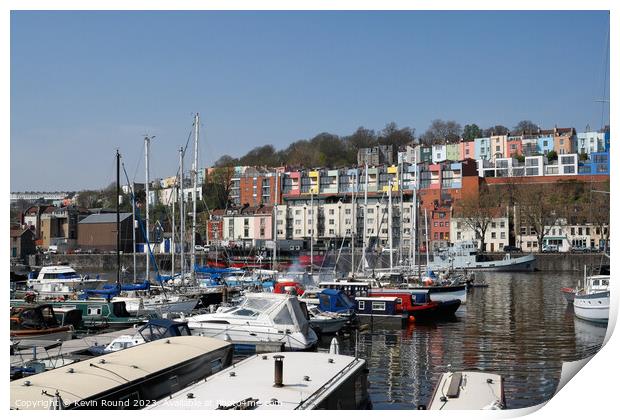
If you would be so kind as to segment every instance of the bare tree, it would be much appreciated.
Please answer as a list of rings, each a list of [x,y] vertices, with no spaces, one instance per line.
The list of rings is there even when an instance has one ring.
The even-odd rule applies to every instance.
[[[551,184],[547,183],[543,184],[535,184],[522,185],[517,189],[515,199],[519,206],[521,223],[529,226],[536,236],[538,243],[539,252],[542,252],[544,238],[547,237],[550,231],[561,219],[565,218],[566,199],[562,188],[556,183]]]
[[[430,126],[422,136],[421,139],[423,143],[428,145],[443,142],[454,143],[459,141],[462,133],[462,126],[453,120],[448,121],[444,121],[440,119],[437,119],[432,121]]]
[[[500,215],[502,209],[500,196],[496,190],[490,190],[485,187],[480,190],[479,194],[470,194],[466,196],[455,205],[455,216],[462,218],[464,223],[474,231],[479,242],[479,252],[485,252],[486,248],[486,232],[493,219]]]
[[[539,128],[539,126],[530,120],[523,120],[516,124],[514,128],[514,132],[518,133],[531,134],[537,132]]]

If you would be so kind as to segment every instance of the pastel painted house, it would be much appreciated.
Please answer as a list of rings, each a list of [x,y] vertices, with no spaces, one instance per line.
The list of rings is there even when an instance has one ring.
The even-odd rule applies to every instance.
[[[459,159],[457,160],[475,159],[475,142],[473,141],[464,141],[460,143],[459,144]]]
[[[446,160],[451,161],[457,161],[461,160],[460,157],[460,143],[454,143],[452,144],[447,144],[446,147]]]
[[[435,163],[441,162],[446,160],[447,156],[446,151],[446,145],[442,144],[432,145],[432,162]]]
[[[490,138],[486,137],[487,138],[477,138],[474,140],[475,146],[474,156],[475,160],[491,160],[491,147]]]

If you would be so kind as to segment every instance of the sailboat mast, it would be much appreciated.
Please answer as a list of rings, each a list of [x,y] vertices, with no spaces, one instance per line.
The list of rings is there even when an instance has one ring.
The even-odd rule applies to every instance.
[[[365,166],[365,176],[364,199],[364,210],[363,233],[363,245],[362,258],[364,266],[363,269],[365,269],[366,259],[366,250],[368,246],[367,239],[367,219],[368,197],[368,163]]]
[[[355,174],[355,182],[354,187],[352,191],[352,199],[351,238],[351,270],[353,277],[355,274],[355,235],[357,227],[357,201],[358,179],[358,171]]]
[[[388,183],[388,231],[389,247],[389,251],[390,271],[394,270],[393,269],[393,247],[392,216],[393,218],[392,211],[392,179],[390,179]]]
[[[196,258],[195,254],[196,238],[196,214],[197,192],[197,182],[198,160],[198,149],[199,127],[199,114],[196,112],[194,124],[195,125],[194,148],[194,158],[192,174],[193,180],[193,192],[192,196],[193,200],[192,221],[192,234],[191,263],[190,272],[192,281],[195,281],[195,270]]]
[[[118,148],[116,151],[116,210],[116,242],[117,276],[116,280],[118,285],[120,286],[120,249],[121,245],[120,228],[120,154]]]
[[[136,221],[135,217],[136,213],[135,200],[135,184],[136,183],[132,182],[131,190],[132,208],[132,243],[133,265],[133,282],[136,283],[137,281],[137,275],[136,268],[137,264],[136,259],[137,258],[135,250],[136,232]]]
[[[310,249],[310,273],[312,276],[313,272],[313,258],[314,254],[313,253],[314,231],[314,215],[313,196],[313,192],[311,189],[310,195],[311,199],[310,203],[311,223],[311,228]]]
[[[398,242],[399,248],[399,265],[402,265],[403,257],[403,213],[404,209],[403,198],[403,186],[402,181],[403,167],[402,162],[398,162],[398,176],[399,200],[399,238]]]
[[[275,199],[272,211],[273,211],[272,222],[273,223],[272,230],[273,247],[272,260],[272,270],[275,270],[277,258],[277,248],[276,244],[277,236],[277,207],[279,203],[279,196],[278,198],[279,193],[278,189],[279,185],[279,171],[276,170],[275,179]]]
[[[180,235],[181,251],[180,255],[181,277],[182,281],[184,278],[185,270],[184,253],[185,231],[185,217],[184,194],[184,172],[183,163],[184,151],[182,146],[179,150],[180,175],[180,179],[179,183],[180,187],[179,193],[180,201]]]
[[[144,140],[145,146],[145,194],[146,214],[146,224],[145,228],[146,236],[146,244],[150,249],[150,225],[149,212],[150,194],[149,181],[150,177],[149,168],[149,154],[150,138],[146,135]],[[150,278],[150,250],[145,251],[146,263],[146,280],[148,281]]]
[[[425,219],[425,234],[426,242],[425,246],[426,252],[426,263],[427,269],[428,271],[429,259],[429,246],[428,233],[429,235],[428,228],[428,223],[427,210],[426,207],[424,211]]]
[[[175,213],[176,209],[175,203],[178,197],[178,190],[176,184],[176,180],[173,189],[172,195],[173,193],[172,204],[172,220],[171,255],[171,275],[174,276],[175,272],[175,255],[176,241],[175,237],[176,237]]]

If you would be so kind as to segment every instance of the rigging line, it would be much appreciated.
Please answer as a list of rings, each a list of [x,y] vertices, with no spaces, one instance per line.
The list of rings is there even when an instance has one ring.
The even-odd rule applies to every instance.
[[[603,58],[603,67],[604,75],[602,83],[603,93],[602,91],[601,106],[602,107],[601,114],[601,129],[605,128],[604,127],[605,101],[606,101],[605,97],[607,89],[607,73],[609,56],[610,30],[608,26],[606,40],[607,41],[606,46],[605,52]]]
[[[143,159],[139,158],[138,157],[136,167],[133,178],[133,183],[136,180],[138,171],[140,167],[142,160]],[[141,150],[139,156],[144,156],[144,142],[142,142]]]

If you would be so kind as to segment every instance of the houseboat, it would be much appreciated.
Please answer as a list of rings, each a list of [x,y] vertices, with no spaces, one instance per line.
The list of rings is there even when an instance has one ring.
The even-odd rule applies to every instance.
[[[409,317],[407,313],[398,310],[398,297],[383,296],[385,297],[356,297],[357,309],[357,315],[361,323],[372,323],[391,324],[395,326],[405,327],[409,321]]]
[[[208,378],[204,381],[188,387],[176,393],[171,397],[148,406],[147,410],[304,410],[322,409],[337,410],[370,408],[371,404],[368,392],[367,369],[365,360],[349,356],[328,353],[296,352],[283,354],[271,353],[249,357],[239,363]]]
[[[414,317],[415,321],[435,320],[448,318],[454,316],[456,311],[461,306],[461,301],[457,299],[438,301],[431,300],[431,295],[428,290],[390,289],[372,289],[369,293],[369,297],[397,297],[396,311]]]
[[[96,359],[91,359],[17,380],[10,382],[10,408],[18,410],[67,409],[140,409],[151,402],[168,396],[229,366],[232,361],[232,349],[230,344],[223,341],[204,337],[180,336],[155,341],[105,355]]]
[[[183,317],[177,320],[186,321],[193,333],[221,339],[232,342],[238,345],[255,345],[263,343],[279,344],[290,350],[304,350],[316,345],[318,339],[315,333],[310,327],[297,298],[291,295],[268,293],[246,293],[244,298],[237,307],[220,307],[216,313],[201,314],[189,317]]]
[[[430,402],[428,408],[432,410],[496,410],[505,408],[504,387],[503,378],[499,375],[482,372],[454,372],[444,373],[437,384]]]

